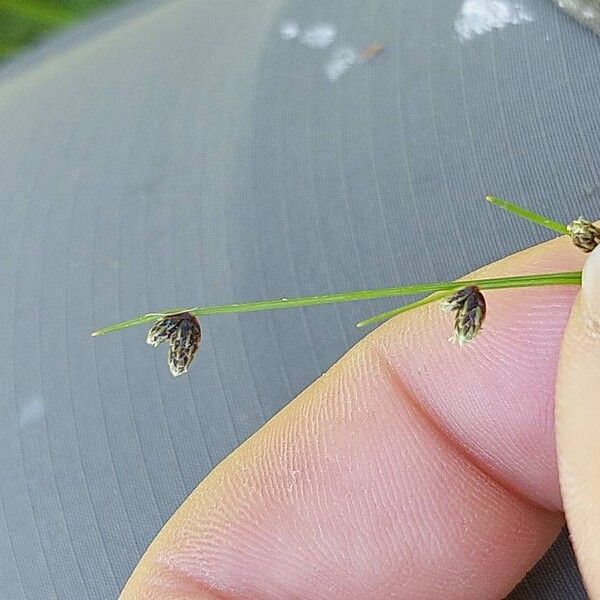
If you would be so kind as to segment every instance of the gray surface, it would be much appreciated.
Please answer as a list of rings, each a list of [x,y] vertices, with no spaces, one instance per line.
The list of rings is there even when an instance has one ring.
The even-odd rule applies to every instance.
[[[170,378],[163,353],[144,346],[141,328],[91,341],[90,329],[155,308],[311,293],[451,277],[547,237],[542,231],[481,205],[484,192],[521,199],[559,219],[596,213],[600,192],[600,42],[545,0],[527,2],[536,20],[459,43],[452,28],[459,0],[282,1],[188,0],[131,9],[5,68],[0,84],[0,301],[5,317],[0,362],[0,599],[102,599],[114,597],[152,537],[194,486],[220,460],[344,352],[360,335],[351,324],[388,304],[357,305],[207,320],[202,354],[188,377]],[[359,48],[377,40],[386,46],[384,55],[330,83],[322,72],[328,53],[279,39],[279,23],[292,16],[304,25],[326,18],[338,26],[341,39]],[[555,599],[585,597],[564,536],[512,597]]]

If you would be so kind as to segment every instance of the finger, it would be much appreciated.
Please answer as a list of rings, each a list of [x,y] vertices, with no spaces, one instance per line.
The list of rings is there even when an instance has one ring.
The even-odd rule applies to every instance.
[[[556,398],[556,424],[560,477],[565,509],[573,543],[583,577],[591,598],[600,598],[600,254],[597,249],[591,255],[584,269],[582,290],[573,308],[566,331],[561,353]]]
[[[147,551],[124,590],[122,598],[250,598],[254,599],[421,598],[500,598],[507,594],[548,547],[562,525],[553,432],[553,391],[559,343],[576,290],[557,288],[488,292],[488,315],[484,330],[472,345],[461,349],[447,343],[452,321],[434,305],[398,317],[374,332],[225,460],[202,483],[175,514]],[[480,271],[486,277],[579,268],[583,258],[564,238],[505,259]]]

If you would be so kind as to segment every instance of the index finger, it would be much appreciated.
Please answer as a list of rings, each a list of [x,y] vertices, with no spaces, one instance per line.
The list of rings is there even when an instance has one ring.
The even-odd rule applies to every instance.
[[[489,311],[484,330],[471,346],[461,349],[446,343],[451,327],[447,317],[434,305],[400,316],[371,334],[216,468],[177,511],[147,551],[124,590],[122,598],[317,598],[500,598],[507,594],[548,547],[562,526],[553,433],[553,388],[560,338],[576,289],[555,288],[488,293]],[[578,269],[583,259],[563,238],[521,253],[482,269],[487,276]]]

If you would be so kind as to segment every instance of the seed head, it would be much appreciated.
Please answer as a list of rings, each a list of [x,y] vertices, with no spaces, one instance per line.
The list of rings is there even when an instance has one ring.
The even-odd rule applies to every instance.
[[[147,338],[147,343],[155,347],[165,341],[169,341],[168,365],[173,376],[179,376],[187,371],[198,350],[201,338],[201,329],[197,318],[189,312],[184,312],[165,316],[158,320],[149,331]]]
[[[180,314],[168,315],[159,319],[150,329],[147,336],[146,343],[154,347],[156,347],[171,338],[179,326],[186,313],[178,313]]]
[[[575,220],[567,226],[570,236],[575,245],[587,253],[588,253],[595,249],[600,243],[600,228],[593,224],[593,223],[582,218],[580,218]]]
[[[186,312],[187,316],[181,322],[180,326],[176,330],[170,341],[170,345],[168,357],[168,362],[170,370],[173,376],[178,376],[187,372],[190,365],[198,350],[201,338],[201,329],[198,320],[192,315]]]
[[[468,286],[459,290],[447,298],[442,303],[442,309],[446,311],[455,311],[454,324],[454,333],[450,340],[457,343],[462,346],[466,343],[471,342],[480,330],[486,314],[486,306],[485,299],[477,286]]]

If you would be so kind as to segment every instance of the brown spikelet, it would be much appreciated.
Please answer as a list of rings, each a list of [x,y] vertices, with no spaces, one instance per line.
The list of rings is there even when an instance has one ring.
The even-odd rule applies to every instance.
[[[579,218],[570,223],[567,227],[570,236],[574,244],[579,248],[585,252],[588,253],[595,249],[600,243],[600,228],[591,222],[581,218]]]
[[[162,343],[170,339],[180,325],[182,319],[185,313],[178,313],[180,314],[168,315],[161,318],[153,325],[149,331],[146,339],[146,343],[154,347],[156,347]]]
[[[188,311],[161,317],[150,329],[146,340],[148,344],[156,347],[163,342],[169,341],[168,363],[172,376],[179,376],[187,371],[198,350],[201,338],[201,329],[197,318]]]
[[[454,324],[454,333],[451,341],[456,342],[461,346],[466,343],[471,342],[480,330],[486,315],[486,305],[484,297],[477,286],[468,286],[459,290],[447,298],[442,303],[442,307],[444,311],[455,311]]]
[[[201,329],[197,318],[189,313],[183,313],[184,317],[181,321],[179,326],[170,339],[170,346],[168,356],[168,365],[173,376],[177,376],[186,373],[198,350],[201,339]]]

